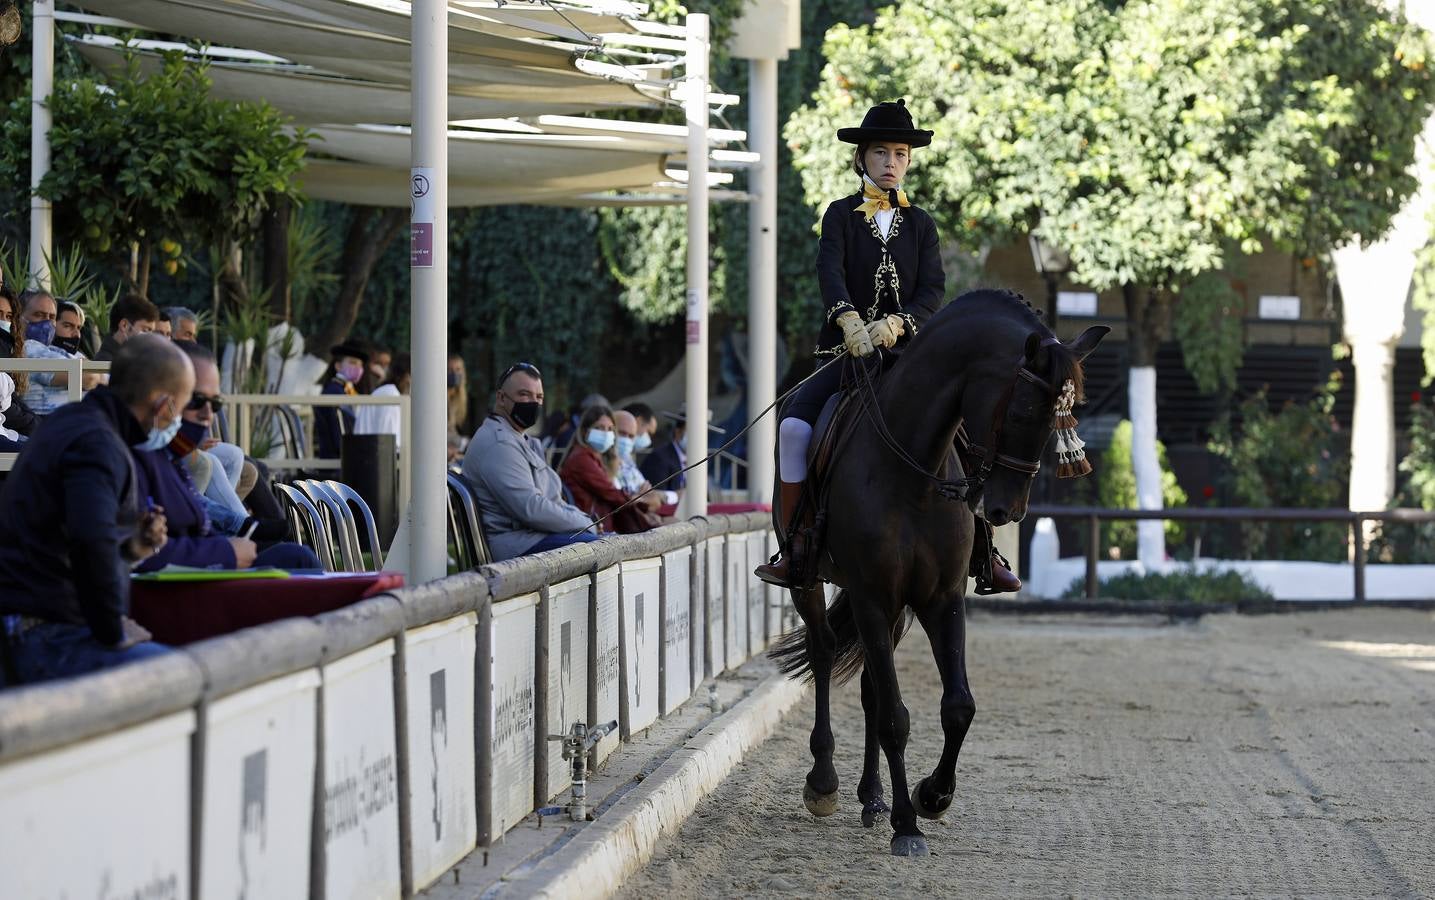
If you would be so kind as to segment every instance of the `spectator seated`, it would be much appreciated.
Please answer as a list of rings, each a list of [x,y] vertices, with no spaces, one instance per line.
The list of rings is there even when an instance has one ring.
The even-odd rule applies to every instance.
[[[146,337],[117,352],[109,385],[96,388],[80,403],[68,404],[49,416],[26,446],[0,493],[5,514],[0,520],[0,647],[6,683],[31,682],[79,674],[165,652],[129,617],[129,567],[166,544],[166,524],[161,510],[144,510],[143,490],[136,480],[131,459],[132,446],[155,446],[177,420],[176,398],[189,398],[195,378],[188,357],[166,342]]]
[[[590,406],[580,416],[579,430],[559,471],[564,484],[571,492],[576,506],[597,518],[604,532],[637,533],[651,529],[658,523],[655,517],[651,518],[642,502],[629,504],[634,497],[617,486],[622,463],[616,445],[616,435],[613,414],[606,406]]]
[[[101,361],[113,360],[120,347],[132,337],[141,334],[151,333],[157,328],[160,315],[158,308],[147,299],[137,294],[128,294],[116,302],[110,313],[112,328],[111,334],[105,337],[95,358]]]
[[[25,324],[25,357],[42,359],[84,360],[83,355],[79,352],[81,331],[85,321],[83,310],[77,305],[68,301],[57,302],[53,296],[43,291],[26,291],[21,298],[22,320]],[[25,400],[36,415],[47,415],[60,406],[69,402],[69,373],[61,371],[31,373]],[[101,380],[100,373],[85,373],[83,388],[91,391]]]
[[[462,473],[472,485],[495,561],[596,539],[589,515],[562,499],[563,486],[557,474],[547,463],[540,441],[524,433],[538,421],[544,397],[540,372],[528,363],[512,365],[499,379],[492,411],[472,437],[463,459]]]

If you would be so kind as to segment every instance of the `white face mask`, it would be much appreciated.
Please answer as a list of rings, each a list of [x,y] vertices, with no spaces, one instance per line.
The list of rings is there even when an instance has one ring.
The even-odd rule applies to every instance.
[[[10,333],[12,329],[12,323],[8,321],[0,321],[0,329],[7,333]]]

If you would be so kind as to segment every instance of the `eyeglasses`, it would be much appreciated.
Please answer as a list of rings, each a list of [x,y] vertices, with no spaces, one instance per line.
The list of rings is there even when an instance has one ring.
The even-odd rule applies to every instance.
[[[220,412],[225,404],[221,396],[211,396],[198,393],[194,393],[186,408],[192,411],[198,411],[208,404],[215,413]]]
[[[507,381],[510,376],[516,372],[523,372],[538,380],[542,380],[541,374],[537,367],[530,363],[526,362],[517,362],[504,371],[496,383],[501,386]]]

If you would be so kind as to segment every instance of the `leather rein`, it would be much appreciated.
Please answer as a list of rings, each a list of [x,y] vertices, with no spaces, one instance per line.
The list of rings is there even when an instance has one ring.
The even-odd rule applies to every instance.
[[[991,425],[973,473],[959,479],[943,479],[930,472],[906,451],[890,432],[882,416],[877,400],[874,378],[866,366],[857,365],[862,377],[857,394],[864,413],[885,445],[910,468],[935,482],[939,494],[949,499],[966,501],[980,491],[995,467],[1002,466],[1033,479],[1041,469],[1040,460],[1028,460],[1000,452],[1000,442],[1008,409],[1018,381],[1025,380],[1042,388],[1055,397],[1059,393],[1054,385],[1027,369],[1024,356],[993,410]],[[963,470],[970,469],[976,447],[966,433],[963,420],[958,420],[956,438]],[[1043,340],[1043,347],[1059,341],[1055,337]]]

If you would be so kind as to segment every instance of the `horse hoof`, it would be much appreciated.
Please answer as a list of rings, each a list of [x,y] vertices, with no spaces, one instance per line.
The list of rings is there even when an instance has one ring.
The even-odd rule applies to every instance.
[[[820,793],[816,791],[809,785],[805,783],[803,794],[804,803],[810,814],[816,817],[825,817],[833,815],[836,811],[838,806],[838,792],[834,791],[830,793]]]
[[[925,857],[929,855],[928,847],[923,836],[919,835],[898,835],[893,838],[891,845],[891,854],[899,857]]]
[[[939,819],[951,805],[954,795],[938,796],[934,802],[928,803],[924,797],[928,789],[931,778],[929,775],[921,780],[911,794],[912,804],[917,815],[923,818],[934,820]]]
[[[879,819],[884,818],[886,814],[890,812],[890,807],[880,798],[876,798],[865,803],[861,816],[862,825],[867,828],[872,828]]]

